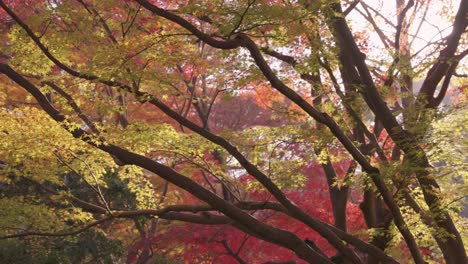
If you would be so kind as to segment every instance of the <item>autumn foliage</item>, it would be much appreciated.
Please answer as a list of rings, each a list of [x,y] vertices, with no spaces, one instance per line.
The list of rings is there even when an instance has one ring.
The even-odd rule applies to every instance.
[[[210,1],[106,0],[32,1],[0,0],[0,262],[13,263],[416,263],[466,263],[466,215],[463,202],[467,194],[466,135],[466,55],[467,1],[446,1],[398,0],[390,6],[386,1]],[[435,31],[429,17],[439,19],[446,29]]]

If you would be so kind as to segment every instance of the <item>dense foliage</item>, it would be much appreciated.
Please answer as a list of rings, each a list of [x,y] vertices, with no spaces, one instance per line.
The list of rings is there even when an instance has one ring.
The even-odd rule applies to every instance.
[[[463,203],[468,192],[466,156],[467,92],[466,73],[468,1],[415,0],[377,1],[302,0],[298,1],[260,0],[231,1],[149,0],[0,0],[0,260],[10,263],[416,263],[466,263],[467,218]]]

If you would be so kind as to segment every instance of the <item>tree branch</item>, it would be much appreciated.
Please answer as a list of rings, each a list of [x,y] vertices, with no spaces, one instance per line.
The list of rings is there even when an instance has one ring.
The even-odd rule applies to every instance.
[[[145,0],[134,0],[137,2],[142,5],[142,6],[156,15],[163,17],[181,26],[189,31],[198,38],[204,42],[216,48],[223,49],[235,49],[240,47],[240,42],[238,38],[235,38],[232,40],[223,41],[217,40],[202,32],[189,22],[181,17],[158,7]]]
[[[308,261],[313,261],[317,260],[321,263],[330,263],[330,260],[324,258],[311,249],[293,233],[286,231],[264,224],[243,211],[204,188],[192,180],[166,166],[144,156],[142,156],[112,144],[97,144],[88,136],[86,136],[86,132],[80,129],[75,129],[71,132],[74,137],[79,138],[89,144],[117,157],[121,161],[125,164],[138,166],[154,173],[158,175],[162,178],[185,190],[201,200],[209,204],[235,221],[243,228],[259,238],[292,250],[300,257]],[[44,110],[57,122],[63,124],[65,117],[48,103],[44,95],[31,83],[25,79],[8,66],[4,64],[0,64],[0,72],[6,75],[25,89],[34,96]]]
[[[468,19],[467,15],[468,9],[468,1],[460,1],[460,5],[457,12],[453,26],[452,33],[448,36],[446,47],[441,51],[436,63],[431,68],[428,72],[420,90],[417,100],[424,105],[434,104],[434,94],[438,84],[446,74],[453,62],[455,53],[459,44],[461,37],[468,25]]]
[[[364,90],[362,94],[367,104],[384,126],[399,147],[404,150],[407,154],[414,153],[413,146],[409,147],[407,143],[409,140],[413,144],[417,142],[409,132],[403,130],[381,96],[376,88],[368,68],[365,62],[365,58],[359,49],[345,20],[341,17],[336,17],[331,26],[332,30],[342,51],[346,53],[351,58],[357,70],[364,85]],[[379,177],[371,177],[393,215],[395,222],[399,230],[406,242],[416,263],[419,264],[425,263],[420,252],[414,237],[407,227],[404,219],[398,206],[384,182]],[[335,3],[335,11],[341,14],[341,6]]]
[[[70,231],[64,231],[55,233],[45,232],[27,232],[15,234],[10,235],[0,236],[0,239],[4,239],[15,238],[31,236],[41,236],[58,237],[75,235],[83,232],[95,226],[100,224],[111,220],[114,219],[112,216],[109,216],[90,223],[76,230]]]
[[[345,16],[346,16],[359,4],[360,0],[354,0],[346,9],[343,13],[344,15]]]
[[[50,87],[61,96],[65,98],[69,104],[78,116],[90,129],[90,130],[98,135],[100,134],[99,130],[97,128],[91,120],[84,114],[71,96],[58,86],[52,82],[51,81],[47,81],[43,83],[47,85]]]

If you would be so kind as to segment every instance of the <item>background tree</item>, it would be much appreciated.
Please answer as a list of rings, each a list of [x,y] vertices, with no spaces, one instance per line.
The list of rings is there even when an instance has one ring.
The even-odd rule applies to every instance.
[[[434,262],[459,263],[468,261],[462,237],[465,219],[457,213],[466,191],[463,184],[466,179],[463,133],[466,111],[462,104],[455,105],[447,95],[463,102],[467,91],[450,86],[454,82],[464,87],[462,60],[466,54],[467,1],[450,2],[444,9],[441,1],[395,1],[394,13],[379,1],[149,1],[143,0],[1,1],[1,110],[2,131],[0,135],[2,238],[21,240],[27,255],[48,258],[59,255],[66,262],[115,262],[126,248],[128,262],[148,263],[168,259],[190,262],[256,263],[260,262],[359,263]],[[444,17],[452,25],[427,41],[428,16]],[[100,252],[75,252],[67,249],[93,240]],[[54,244],[65,250],[50,251]],[[421,78],[421,89],[412,86]],[[436,161],[447,166],[433,168]],[[12,247],[7,239],[2,248]]]

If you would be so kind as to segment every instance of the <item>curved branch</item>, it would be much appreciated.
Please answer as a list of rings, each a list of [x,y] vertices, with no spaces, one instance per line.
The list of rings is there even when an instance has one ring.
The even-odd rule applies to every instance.
[[[406,14],[411,7],[414,6],[414,0],[409,0],[407,4],[399,14],[398,17],[398,22],[396,27],[395,40],[395,49],[397,53],[399,52],[400,48],[400,44],[401,32],[403,28],[404,21],[406,16]]]
[[[249,230],[250,233],[262,239],[292,250],[301,258],[308,261],[318,261],[321,263],[332,263],[311,249],[300,239],[295,234],[264,224],[238,208],[204,188],[192,180],[177,172],[171,168],[146,157],[137,154],[112,144],[98,144],[89,137],[86,132],[78,128],[67,130],[72,130],[71,134],[75,137],[118,158],[123,164],[134,165],[138,166],[154,173],[164,179],[185,190],[218,210],[235,221],[241,228]],[[49,116],[66,128],[64,116],[54,108],[53,108],[39,89],[8,66],[4,64],[0,64],[0,72],[7,75],[11,79],[17,83],[34,96]]]
[[[33,236],[41,236],[58,237],[75,235],[83,232],[92,227],[110,220],[114,219],[115,218],[111,216],[107,216],[109,217],[106,217],[88,224],[83,227],[76,230],[70,231],[66,231],[54,233],[46,232],[27,232],[15,234],[10,235],[0,236],[0,239],[5,239],[22,237]]]
[[[101,133],[100,132],[91,120],[82,112],[80,108],[72,97],[57,85],[51,81],[47,81],[43,83],[47,85],[50,87],[61,96],[64,97],[75,112],[83,121],[90,129],[93,132],[99,135]]]
[[[426,106],[432,102],[438,84],[445,75],[453,63],[455,53],[459,45],[462,34],[464,33],[468,25],[468,18],[467,14],[468,10],[468,1],[460,1],[460,5],[457,12],[453,26],[452,33],[447,38],[447,46],[441,51],[436,63],[430,69],[427,74],[417,98],[419,102]]]
[[[176,220],[201,224],[212,224],[216,225],[227,224],[233,224],[232,220],[223,216],[209,214],[210,218],[204,217],[209,215],[203,213],[204,212],[215,210],[210,205],[175,205],[156,210],[149,210],[127,211],[117,212],[113,214],[117,217],[123,216],[127,217],[141,215],[157,215],[161,218],[172,220]],[[386,263],[397,263],[394,259],[387,255],[381,250],[375,246],[367,243],[342,230],[339,229],[332,225],[323,222],[321,222],[341,239],[352,245],[363,252],[382,260]],[[273,202],[255,202],[245,201],[234,204],[238,207],[245,210],[255,210],[268,209],[283,213],[291,217],[295,217],[280,204]],[[191,212],[192,214],[185,214],[180,212]],[[201,215],[196,213],[203,212]]]
[[[183,18],[177,15],[160,8],[156,6],[145,0],[134,0],[137,2],[143,6],[143,7],[152,12],[156,15],[163,17],[181,26],[189,31],[198,38],[204,42],[216,48],[223,49],[235,49],[240,47],[240,41],[236,38],[232,40],[223,41],[217,40],[202,32],[189,22]]]
[[[343,13],[344,15],[345,16],[346,16],[359,4],[360,0],[354,0],[346,9]]]
[[[374,19],[370,13],[368,9],[368,6],[362,2],[361,3],[366,14],[364,14],[361,10],[357,9],[356,10],[370,23],[377,34],[382,43],[386,49],[390,49],[390,45],[394,45],[393,44],[387,36],[382,30],[381,27],[380,29]],[[378,11],[373,10],[376,12]]]
[[[454,57],[453,61],[449,68],[448,67],[447,72],[445,75],[443,83],[437,96],[435,97],[430,98],[430,99],[427,106],[429,108],[436,108],[443,100],[444,99],[450,83],[451,78],[455,75],[456,69],[461,59],[462,59],[468,54],[468,50],[465,50],[465,51],[458,55]]]

